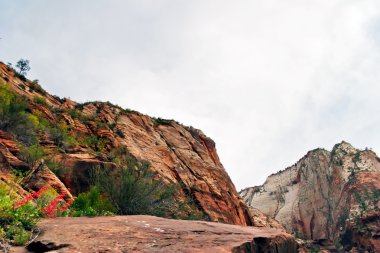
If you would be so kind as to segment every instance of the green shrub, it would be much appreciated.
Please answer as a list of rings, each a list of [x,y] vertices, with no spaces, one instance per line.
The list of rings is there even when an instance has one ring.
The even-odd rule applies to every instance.
[[[104,194],[102,195],[98,187],[94,186],[87,192],[79,194],[71,206],[71,209],[74,210],[73,216],[93,216],[106,215],[114,213],[115,209],[111,203],[108,199]]]
[[[4,185],[0,183],[0,222],[1,232],[2,236],[9,240],[16,245],[22,245],[26,243],[30,238],[31,232],[40,218],[39,208],[35,205],[28,203],[17,208],[14,208],[15,202],[15,198],[11,196],[10,189]]]
[[[54,173],[56,174],[57,173],[59,169],[59,165],[57,163],[50,159],[46,159],[45,162],[46,166]]]
[[[84,106],[84,104],[82,103],[78,103],[75,105],[75,109],[82,110],[83,110]]]
[[[4,227],[4,226],[12,217],[11,211],[13,204],[13,202],[10,197],[8,193],[8,189],[1,183],[0,184],[0,227]]]
[[[171,207],[169,203],[173,194],[170,188],[166,188],[162,182],[157,180],[153,180],[153,175],[148,174],[148,170],[141,171],[139,172],[133,169],[128,169],[122,168],[116,173],[111,173],[109,170],[98,168],[94,172],[95,179],[98,186],[109,198],[116,209],[118,214],[124,215],[143,214],[147,214],[161,216],[163,215],[163,211]]]
[[[93,149],[94,151],[101,152],[101,153],[105,151],[105,148],[107,144],[109,141],[108,139],[104,139],[100,137],[98,137],[94,135],[88,135],[90,136],[86,136],[81,142],[81,143],[86,145]]]
[[[33,234],[29,231],[26,231],[26,230],[20,227],[16,227],[16,230],[14,232],[13,239],[13,243],[16,245],[20,246],[26,244],[31,238],[31,234]]]
[[[45,99],[45,98],[39,96],[35,96],[33,99],[33,103],[34,102],[37,104],[46,106],[47,104],[46,100]]]
[[[29,147],[22,147],[20,151],[22,158],[27,162],[30,167],[34,167],[36,164],[45,154],[41,147],[37,144],[36,144]]]
[[[43,130],[50,129],[52,127],[50,122],[45,118],[40,115],[38,114],[40,113],[36,113],[35,117],[37,117],[39,124],[39,128]]]
[[[27,145],[31,145],[36,143],[36,127],[35,123],[31,117],[30,119],[30,109],[28,104],[26,98],[15,94],[9,90],[8,86],[4,85],[0,85],[0,129],[8,132],[13,134],[22,142]]]
[[[18,182],[19,182],[27,175],[27,171],[24,170],[19,168],[13,168],[13,171],[12,171]]]
[[[64,140],[65,145],[66,143],[66,147],[71,147],[77,145],[75,144],[79,144],[78,143],[74,136],[68,135],[64,136],[66,137]]]
[[[83,144],[88,145],[86,146],[92,147],[96,146],[97,142],[97,137],[94,135],[88,135],[90,136],[86,136],[83,140],[83,142],[82,140]]]
[[[156,173],[151,170],[148,162],[138,160],[130,154],[125,146],[121,147],[115,148],[108,152],[108,160],[118,164],[118,169],[113,170],[103,167],[96,167],[90,171],[90,182],[94,185],[98,186],[99,190],[107,196],[115,208],[117,214],[125,215],[126,214],[143,214],[159,216],[170,218],[191,219],[205,219],[204,213],[199,210],[194,200],[189,196],[180,199],[182,200],[177,202],[176,197],[181,190],[180,186],[175,184],[167,183],[160,179]]]
[[[90,117],[86,116],[83,114],[82,114],[80,110],[76,108],[66,110],[66,114],[67,112],[73,119],[77,119],[82,122],[82,123],[87,124],[90,119]],[[81,107],[80,105],[79,107]]]
[[[54,127],[49,129],[49,135],[53,142],[59,147],[63,147],[65,143],[65,139],[67,138],[67,133],[61,129],[57,127]]]
[[[70,109],[69,108],[68,113],[73,119],[75,118],[79,119],[81,116],[81,114],[78,110],[74,109]]]
[[[34,81],[30,83],[29,86],[32,91],[35,91],[43,95],[45,95],[48,93],[38,84],[38,80],[36,79],[34,80],[32,80]]]
[[[95,118],[93,121],[96,125],[97,128],[100,129],[108,129],[109,127],[107,123],[106,125],[106,123],[99,120]]]
[[[66,125],[62,122],[60,122],[54,127],[52,127],[48,129],[49,135],[51,139],[57,146],[65,149],[69,148],[78,144],[78,142],[74,136],[70,135],[70,134]]]
[[[159,117],[157,118],[153,118],[154,123],[158,125],[170,125],[170,123],[174,120],[163,119]]]
[[[27,115],[28,119],[33,126],[33,127],[37,129],[40,125],[40,121],[39,121],[38,117],[32,114],[29,114]]]

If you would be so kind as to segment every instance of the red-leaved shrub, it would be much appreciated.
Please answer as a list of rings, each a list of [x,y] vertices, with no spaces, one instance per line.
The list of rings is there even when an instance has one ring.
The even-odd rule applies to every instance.
[[[45,187],[43,187],[38,191],[28,195],[25,197],[20,201],[15,203],[13,207],[15,209],[19,208],[19,207],[23,206],[31,200],[39,197],[42,193],[46,191],[48,189]]]

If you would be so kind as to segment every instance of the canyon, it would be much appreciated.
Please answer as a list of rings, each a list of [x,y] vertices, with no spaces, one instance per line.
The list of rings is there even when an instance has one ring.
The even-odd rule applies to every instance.
[[[65,198],[69,199],[88,188],[87,178],[89,169],[95,166],[103,166],[112,168],[118,166],[106,155],[122,147],[126,149],[129,154],[139,160],[149,162],[151,170],[155,171],[159,177],[166,181],[180,186],[179,195],[190,197],[197,204],[194,211],[203,213],[207,220],[233,224],[252,225],[252,220],[245,204],[240,200],[235,187],[220,161],[215,148],[215,143],[201,131],[192,127],[186,127],[173,120],[155,119],[137,112],[123,109],[110,103],[94,102],[80,104],[68,99],[61,99],[46,93],[40,86],[37,90],[32,88],[34,84],[28,80],[23,81],[19,78],[6,65],[0,64],[1,76],[0,81],[7,84],[10,90],[21,96],[27,98],[32,114],[54,125],[63,125],[68,135],[78,139],[94,139],[92,143],[76,141],[62,148],[48,133],[42,131],[37,137],[46,154],[45,158],[54,161],[63,168],[60,172],[60,178],[53,174],[46,164],[35,164],[33,168],[22,159],[18,145],[14,138],[5,131],[0,131],[0,153],[2,160],[1,179],[8,182],[12,181],[12,167],[28,172],[28,176],[22,182],[26,189],[35,190],[45,185],[55,189],[59,193],[68,192]]]
[[[317,248],[333,252],[363,250],[374,252],[380,248],[380,160],[371,149],[360,150],[345,142],[337,143],[331,151],[317,149],[310,151],[294,165],[269,176],[264,185],[247,188],[238,193],[218,156],[215,143],[200,130],[190,126],[185,126],[174,120],[156,118],[106,102],[97,101],[81,103],[49,94],[35,81],[30,81],[5,64],[0,63],[0,85],[3,103],[9,103],[9,97],[13,97],[18,104],[12,110],[22,107],[22,112],[15,118],[2,117],[0,121],[0,184],[7,187],[15,198],[20,199],[44,188],[63,196],[63,201],[70,203],[80,194],[89,190],[91,186],[91,173],[94,168],[110,171],[118,171],[121,167],[121,160],[126,159],[129,167],[136,170],[139,165],[146,165],[153,173],[154,179],[176,187],[173,196],[177,203],[186,203],[186,209],[173,209],[171,215],[178,220],[146,216],[118,216],[87,218],[67,218],[44,219],[37,225],[40,233],[33,243],[39,247],[66,245],[59,252],[85,252],[89,244],[95,249],[121,252],[126,249],[136,252],[206,252],[210,251],[229,252],[304,252]],[[184,221],[178,219],[195,219],[199,221]],[[13,248],[14,252],[27,249]],[[114,239],[107,234],[118,235]],[[161,230],[152,230],[152,226]],[[71,233],[78,230],[82,233]]]
[[[202,238],[203,233],[226,237],[220,239],[225,243],[217,243],[226,252],[257,252],[265,248],[264,252],[295,252],[297,247],[293,237],[284,231],[282,226],[274,221],[268,222],[267,217],[257,209],[254,216],[240,197],[218,156],[214,141],[205,135],[201,130],[183,125],[175,121],[152,117],[106,102],[94,102],[78,103],[67,98],[60,98],[46,92],[37,81],[30,81],[5,64],[0,63],[0,85],[4,107],[11,112],[18,111],[15,117],[3,114],[0,133],[0,184],[10,190],[13,198],[20,199],[44,188],[63,196],[63,201],[70,203],[81,193],[88,191],[91,185],[89,178],[93,168],[114,171],[120,169],[120,160],[128,158],[128,166],[146,164],[154,174],[154,179],[176,186],[173,196],[178,203],[189,203],[186,210],[172,211],[176,218],[195,219],[231,225],[178,221],[145,217],[153,223],[158,222],[164,227],[190,226],[203,231],[196,236],[194,243],[195,250],[187,252],[206,252],[197,241],[206,242],[208,237]],[[54,237],[62,229],[54,230],[58,227],[70,227],[68,223],[81,227],[82,218],[56,218],[42,221],[37,227],[45,232],[37,240],[48,235],[53,236],[53,244],[58,243],[61,239]],[[111,223],[115,221],[114,227],[115,233],[121,233],[119,220],[132,218],[99,217],[85,220],[99,227],[107,220]],[[77,240],[91,240],[74,236],[72,244],[82,250],[84,246]],[[172,238],[188,232],[186,227],[184,231],[173,231]],[[135,236],[135,244],[141,244],[150,238],[141,239]],[[147,232],[136,228],[131,236]],[[106,238],[107,234],[99,231],[98,235]],[[188,244],[187,239],[183,239],[179,244]],[[210,238],[210,247],[216,247]],[[133,226],[128,226],[127,230],[133,230]],[[128,240],[133,240],[129,234]],[[150,252],[145,249],[140,252]],[[168,248],[169,252],[175,248]]]

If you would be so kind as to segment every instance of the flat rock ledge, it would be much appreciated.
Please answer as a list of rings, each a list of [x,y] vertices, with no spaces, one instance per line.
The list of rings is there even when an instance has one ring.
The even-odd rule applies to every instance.
[[[294,237],[282,230],[271,228],[248,227],[201,221],[172,220],[150,216],[110,216],[89,218],[85,217],[75,218],[66,218],[44,219],[39,224],[40,234],[28,248],[34,251],[29,251],[25,249],[12,249],[12,252],[79,252],[83,253],[92,252],[184,252],[190,253],[197,252],[229,252],[240,253],[251,252],[290,253],[297,252],[297,245]]]

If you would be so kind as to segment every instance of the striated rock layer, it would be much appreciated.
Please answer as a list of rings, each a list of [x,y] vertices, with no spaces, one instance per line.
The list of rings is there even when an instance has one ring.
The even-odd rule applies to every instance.
[[[200,221],[187,221],[164,219],[151,216],[117,216],[113,217],[73,218],[44,219],[38,226],[42,232],[33,243],[28,246],[29,250],[39,251],[43,246],[53,249],[59,249],[59,252],[163,252],[185,252],[189,253],[202,252],[216,252],[253,253],[257,252],[266,253],[297,253],[297,245],[293,237],[280,229],[248,227]]]
[[[123,109],[110,103],[94,102],[80,104],[68,99],[64,99],[48,94],[38,85],[27,80],[23,80],[11,69],[0,62],[0,85],[6,85],[14,92],[26,98],[30,107],[31,114],[37,117],[40,122],[47,122],[67,132],[67,136],[71,138],[69,144],[59,144],[56,139],[63,136],[39,132],[38,140],[49,160],[59,165],[57,177],[50,171],[48,166],[42,161],[34,166],[28,164],[20,153],[17,143],[13,137],[4,131],[0,131],[0,179],[9,184],[13,182],[20,185],[12,173],[12,169],[22,169],[29,176],[21,183],[26,190],[37,190],[43,186],[48,186],[54,189],[59,193],[68,193],[65,198],[72,198],[71,194],[75,195],[88,189],[88,170],[99,165],[105,168],[113,168],[118,167],[114,161],[118,157],[112,155],[121,148],[127,149],[128,153],[139,160],[148,161],[151,165],[151,169],[157,172],[162,179],[180,186],[179,197],[186,197],[194,200],[198,212],[202,212],[207,220],[233,224],[252,225],[252,218],[247,207],[240,199],[235,187],[220,161],[215,148],[215,143],[199,130],[192,127],[186,127],[173,120],[155,119],[137,112]]]
[[[240,193],[247,204],[260,210],[264,213],[277,220],[289,231],[302,238],[322,241],[326,240],[344,243],[355,243],[355,238],[366,238],[372,241],[364,248],[369,249],[376,249],[374,241],[379,239],[379,228],[375,229],[378,219],[374,214],[371,219],[364,217],[372,210],[378,210],[379,206],[378,190],[380,190],[380,160],[372,150],[357,150],[345,141],[334,146],[331,152],[321,149],[311,151],[294,165],[268,177],[265,183],[261,186],[244,189]],[[358,216],[369,224],[368,226],[358,220]],[[362,241],[356,243],[359,245],[363,245]],[[355,237],[355,233],[363,235]]]

